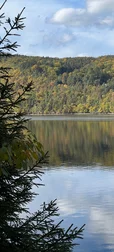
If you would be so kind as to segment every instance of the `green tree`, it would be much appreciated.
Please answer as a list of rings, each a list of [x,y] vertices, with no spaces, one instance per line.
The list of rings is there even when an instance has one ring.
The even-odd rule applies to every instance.
[[[75,242],[75,238],[82,238],[83,226],[79,230],[71,225],[68,230],[64,230],[61,226],[61,222],[55,224],[53,217],[58,215],[58,209],[55,201],[51,201],[47,206],[44,202],[41,209],[31,215],[27,206],[33,199],[36,194],[32,191],[33,185],[39,186],[38,182],[36,182],[36,178],[41,179],[42,172],[38,168],[45,162],[48,154],[44,154],[42,145],[36,140],[35,136],[32,136],[25,126],[24,114],[20,109],[20,105],[26,100],[26,93],[31,92],[32,83],[30,82],[24,86],[20,86],[19,92],[15,91],[15,84],[10,82],[10,74],[9,69],[4,66],[0,66],[0,133],[1,137],[0,144],[0,248],[1,252],[11,251],[14,252],[30,252],[34,251],[45,252],[51,251],[52,252],[58,251],[63,252],[71,251],[72,248]],[[10,57],[10,51],[13,50],[15,51],[18,46],[16,42],[12,43],[9,39],[13,31],[23,29],[24,25],[22,15],[24,9],[18,14],[12,22],[9,17],[6,21],[9,27],[10,28],[5,29],[5,33],[4,37],[0,39],[0,57]],[[0,14],[1,26],[2,28],[4,25],[4,14]],[[5,1],[0,9],[4,8]]]

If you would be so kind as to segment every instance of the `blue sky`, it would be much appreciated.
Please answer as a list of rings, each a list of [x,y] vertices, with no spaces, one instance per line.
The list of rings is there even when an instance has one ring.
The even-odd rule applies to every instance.
[[[22,46],[18,49],[18,53],[28,55],[46,56],[55,57],[65,57],[88,56],[98,56],[105,55],[114,54],[114,0],[8,0],[3,10],[6,14],[6,16],[10,16],[12,18],[18,13],[20,12],[23,7],[26,7],[24,14],[26,17],[25,23],[26,27],[21,33],[21,37],[18,39],[18,43]]]

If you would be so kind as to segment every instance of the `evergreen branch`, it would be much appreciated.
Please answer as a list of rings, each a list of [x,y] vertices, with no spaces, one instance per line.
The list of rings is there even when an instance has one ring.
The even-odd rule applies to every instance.
[[[2,9],[7,1],[8,0],[5,0],[1,6],[0,7],[0,11]]]
[[[12,30],[17,29],[15,30],[22,29],[24,28],[24,24],[23,23],[20,25],[18,24],[20,20],[21,21],[26,18],[21,18],[21,16],[23,12],[25,9],[25,7],[24,7],[21,12],[16,16],[18,17],[15,17],[15,21],[14,21],[12,26],[11,23],[10,19],[6,19],[8,20],[6,21],[9,25],[10,23],[10,29],[8,30],[6,30],[6,34],[4,36],[0,41],[0,44],[2,44],[5,40],[7,37],[8,36],[9,36]],[[5,5],[6,0],[4,3]]]

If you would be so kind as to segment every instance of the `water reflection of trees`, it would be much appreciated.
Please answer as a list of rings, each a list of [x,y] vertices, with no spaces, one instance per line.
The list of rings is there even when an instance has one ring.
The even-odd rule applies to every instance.
[[[46,121],[42,120],[40,121],[31,121],[27,123],[29,127],[36,135],[38,139],[45,146],[45,150],[49,150],[50,156],[50,164],[57,165],[61,165],[59,164],[64,163],[68,166],[70,162],[74,165],[80,165],[84,164],[85,165],[89,164],[100,163],[101,165],[112,166],[114,165],[114,122],[112,121],[54,121]]]

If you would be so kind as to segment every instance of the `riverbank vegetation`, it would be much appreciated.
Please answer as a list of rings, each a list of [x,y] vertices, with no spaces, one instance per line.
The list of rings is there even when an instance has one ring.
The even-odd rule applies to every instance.
[[[97,58],[87,57],[65,58],[61,59],[57,58],[24,56],[19,55],[15,55],[7,58],[1,57],[0,62],[0,66],[4,65],[4,61],[7,67],[12,67],[10,73],[12,76],[12,81],[15,82],[15,88],[19,90],[21,88],[20,85],[25,86],[27,82],[33,80],[34,86],[30,96],[27,100],[22,107],[24,107],[27,114],[54,114],[77,113],[114,113],[114,56],[104,56]]]

